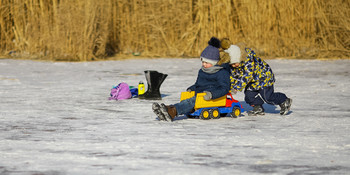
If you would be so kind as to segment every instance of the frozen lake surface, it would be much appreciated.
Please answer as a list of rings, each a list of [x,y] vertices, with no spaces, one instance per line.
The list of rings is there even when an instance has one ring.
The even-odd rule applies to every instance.
[[[0,174],[9,175],[66,175],[125,174],[189,174],[193,175],[218,174],[350,174],[350,60],[321,61],[317,60],[267,60],[276,75],[275,91],[283,92],[293,99],[292,112],[286,116],[279,116],[279,106],[265,105],[266,115],[253,117],[244,112],[242,117],[235,119],[226,117],[216,120],[187,119],[184,115],[171,123],[158,121],[151,109],[153,101],[134,99],[119,101],[108,101],[109,93],[112,86],[124,82],[136,87],[139,81],[146,81],[143,70],[156,70],[169,75],[160,88],[164,104],[172,104],[179,101],[181,92],[194,83],[201,64],[198,59],[136,59],[132,60],[77,63],[57,62],[42,62],[23,60],[1,59],[0,65]],[[244,93],[239,93],[233,97],[240,101],[246,110],[252,110],[244,101]]]

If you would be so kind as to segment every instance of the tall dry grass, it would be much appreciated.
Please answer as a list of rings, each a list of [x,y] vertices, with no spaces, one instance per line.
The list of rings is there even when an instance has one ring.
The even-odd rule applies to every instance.
[[[57,0],[0,0],[0,54],[7,56],[10,52],[12,57],[30,57],[34,59],[85,61],[103,59],[114,54],[118,56],[139,55],[149,57],[197,57],[206,46],[211,36],[228,37],[235,43],[244,42],[255,48],[260,55],[273,57],[330,58],[350,58],[350,2],[346,0],[272,0],[268,1],[248,0],[144,0],[71,0],[67,1]]]
[[[34,58],[42,58],[60,60],[75,60],[84,61],[94,59],[105,54],[105,48],[108,35],[110,29],[107,22],[110,18],[111,8],[105,8],[111,6],[110,1],[70,0],[71,1],[51,0],[10,0],[6,1],[1,1],[1,16],[0,20],[1,36],[0,40],[2,52],[14,51],[20,56],[30,56]]]

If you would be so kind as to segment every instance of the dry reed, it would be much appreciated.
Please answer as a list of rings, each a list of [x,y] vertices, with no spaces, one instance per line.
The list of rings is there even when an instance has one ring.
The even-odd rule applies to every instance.
[[[255,48],[259,55],[273,57],[328,58],[350,58],[350,2],[346,0],[294,0],[272,0],[268,1],[250,0],[146,0],[72,0],[68,1],[56,0],[0,0],[0,55],[16,57],[28,57],[35,59],[85,61],[100,59],[104,59],[108,56],[139,55],[146,57],[197,57],[204,48],[211,36],[228,37],[235,43],[244,42]]]

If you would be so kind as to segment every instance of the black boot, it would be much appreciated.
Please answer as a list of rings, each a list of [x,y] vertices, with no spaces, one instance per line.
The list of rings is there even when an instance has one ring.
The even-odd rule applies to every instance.
[[[145,71],[146,80],[148,85],[147,90],[144,94],[140,95],[139,96],[140,99],[153,100],[161,100],[160,87],[163,82],[168,75],[167,74],[163,74],[156,71]]]

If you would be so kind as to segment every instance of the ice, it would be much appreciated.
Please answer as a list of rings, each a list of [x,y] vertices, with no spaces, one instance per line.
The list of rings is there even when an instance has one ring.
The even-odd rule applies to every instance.
[[[134,99],[119,101],[108,101],[109,93],[112,86],[124,81],[131,86],[137,86],[139,81],[146,82],[143,70],[156,70],[168,75],[161,87],[162,103],[173,104],[179,101],[181,92],[194,83],[201,64],[199,59],[135,59],[116,61],[86,62],[79,63],[71,62],[51,62],[22,60],[0,59],[0,174],[43,174],[47,175],[80,174],[88,175],[103,174],[216,174],[349,174],[350,170],[350,87],[350,60],[336,60],[330,61],[283,59],[267,60],[276,75],[275,91],[283,92],[293,99],[292,112],[287,116],[279,116],[279,106],[264,105],[266,112],[265,116],[251,117],[244,112],[242,117],[236,119],[227,117],[215,120],[188,119],[182,115],[172,123],[158,121],[151,109],[153,101]],[[241,102],[246,111],[253,109],[244,102],[244,93],[239,93],[233,97]]]

